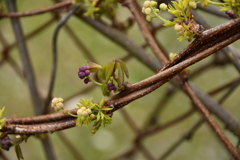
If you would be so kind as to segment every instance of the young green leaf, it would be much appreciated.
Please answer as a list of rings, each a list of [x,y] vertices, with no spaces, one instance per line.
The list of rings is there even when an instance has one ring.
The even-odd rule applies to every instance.
[[[80,116],[79,115],[76,121],[76,126],[78,126],[82,125],[82,120]]]
[[[103,97],[99,104],[99,108],[103,108],[102,107],[104,103],[104,99]]]
[[[23,160],[24,159],[23,156],[22,151],[20,147],[21,146],[17,144],[16,146],[15,144],[15,152],[17,156],[18,160]]]
[[[123,61],[121,59],[119,62],[121,68],[124,72],[127,78],[129,78],[129,73],[127,67]]]
[[[124,81],[124,73],[120,65],[118,65],[118,79],[117,77],[118,82],[118,86],[121,87]]]

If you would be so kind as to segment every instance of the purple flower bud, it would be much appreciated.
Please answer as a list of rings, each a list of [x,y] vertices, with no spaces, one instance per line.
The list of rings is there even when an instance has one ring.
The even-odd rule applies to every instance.
[[[85,70],[85,74],[86,76],[90,75],[90,71],[89,70]]]
[[[87,78],[85,78],[84,81],[85,84],[89,83],[91,81]]]
[[[78,72],[78,75],[80,79],[81,79],[85,78],[86,74],[85,76],[85,72]]]
[[[230,18],[235,18],[233,10],[229,10],[225,12]]]
[[[115,85],[111,82],[107,84],[106,88],[111,91],[112,90],[116,90],[117,89]]]
[[[85,70],[85,66],[81,66],[79,69],[79,72],[84,72]]]
[[[85,67],[86,70],[89,70],[90,68],[89,64],[88,66],[87,64]]]
[[[4,136],[6,137],[3,137],[0,141],[1,148],[8,151],[11,146],[11,141],[8,136]]]

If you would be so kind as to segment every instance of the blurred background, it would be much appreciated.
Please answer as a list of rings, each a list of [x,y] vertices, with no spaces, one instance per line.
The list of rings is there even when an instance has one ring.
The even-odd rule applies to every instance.
[[[123,114],[127,114],[134,122],[136,126],[141,130],[151,117],[153,111],[158,107],[156,124],[164,124],[189,111],[192,107],[191,101],[181,90],[173,89],[171,84],[167,83],[152,93],[125,106],[123,111],[114,112],[113,117],[113,123],[105,128],[101,128],[95,135],[91,136],[88,134],[92,126],[86,127],[81,126],[69,129],[56,133],[48,134],[57,160],[73,159],[77,159],[78,154],[85,160],[103,160],[115,158],[128,151],[134,146],[136,135],[129,122]],[[68,109],[76,107],[77,102],[81,99],[94,97],[94,103],[102,100],[101,90],[98,86],[92,87],[90,83],[86,85],[77,76],[78,68],[86,63],[88,57],[84,51],[80,49],[66,29],[62,28],[57,42],[58,54],[57,75],[53,93],[54,97],[61,97],[67,100],[65,104]],[[0,108],[6,107],[3,117],[16,117],[34,116],[35,113],[32,104],[26,80],[22,72],[23,70],[22,64],[19,54],[18,48],[14,45],[8,52],[9,56],[9,60],[3,60],[5,56],[3,52],[4,46],[1,41],[0,48]],[[45,23],[50,23],[37,34],[26,40],[27,47],[36,79],[38,89],[42,98],[46,97],[50,76],[52,61],[52,37],[58,21],[53,19],[53,14],[49,13],[20,18],[20,20],[25,36],[30,34]],[[197,130],[191,139],[185,141],[173,152],[165,159],[176,160],[182,159],[191,160],[216,159],[229,159],[230,155],[223,145],[215,135],[210,127],[205,123]],[[96,63],[102,64],[117,58],[121,59],[128,55],[127,51],[116,44],[87,24],[74,16],[72,16],[67,23],[68,27],[72,30],[74,34],[94,58]],[[202,117],[198,112],[195,112],[179,123],[145,138],[141,142],[142,146],[156,159],[160,157]],[[198,87],[207,93],[239,77],[239,74],[231,63],[226,63],[219,65],[215,65],[191,78],[191,74],[200,67],[212,61],[215,57],[214,55],[190,67],[190,80]],[[175,33],[171,27],[161,29],[155,36],[167,52],[178,53],[190,43],[186,42],[178,42],[176,33]],[[130,57],[125,61],[130,73],[129,83],[135,83],[144,79],[155,73],[134,57]],[[39,137],[33,136],[28,139],[27,143],[22,142],[21,147],[25,160],[32,159],[39,160],[46,159]],[[235,117],[239,120],[240,114],[239,106],[240,102],[239,96],[240,91],[239,86],[222,105]],[[4,18],[0,20],[0,34],[6,41],[8,45],[15,43],[15,38],[11,22],[9,18]],[[36,1],[27,1],[17,1],[17,5],[18,11],[27,11],[41,8],[52,5],[54,3],[48,0]],[[126,35],[138,45],[143,45],[145,41],[136,23],[134,23],[132,27],[128,29]],[[197,12],[213,27],[228,21],[228,19],[211,15],[201,10]],[[123,22],[133,15],[124,7],[118,4],[117,18],[119,22]],[[232,133],[224,129],[224,124],[216,118],[217,121],[233,144],[236,145],[238,140]],[[131,159],[142,160],[148,159],[143,155],[141,150],[137,150]],[[9,152],[4,151],[4,154],[10,159],[17,159],[12,147]],[[159,103],[164,101],[168,92],[172,93],[170,98],[162,108]],[[240,42],[230,45],[238,51],[240,48]],[[216,100],[223,95],[222,91],[212,97]],[[154,20],[152,24],[156,25],[160,24],[160,20]],[[151,49],[146,48],[149,54],[154,57]],[[142,5],[143,1],[137,1]],[[2,0],[1,5],[5,4]],[[73,145],[74,149],[69,146]],[[77,153],[73,153],[75,149]],[[67,142],[72,145],[67,145]]]

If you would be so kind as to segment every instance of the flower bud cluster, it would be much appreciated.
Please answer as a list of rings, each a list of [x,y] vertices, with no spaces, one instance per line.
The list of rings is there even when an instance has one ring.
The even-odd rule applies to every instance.
[[[88,115],[91,119],[95,119],[96,117],[93,113],[92,115],[92,110],[88,108],[85,107],[81,107],[79,110],[78,108],[77,115],[80,116],[83,121],[87,118],[85,117],[88,117]]]
[[[81,66],[79,69],[78,73],[78,77],[81,79],[84,79],[84,83],[87,84],[90,80],[86,77],[90,75],[90,66],[88,65],[84,65],[86,66]]]
[[[156,9],[155,6],[157,6],[157,2],[153,1],[148,1],[148,0],[144,2],[143,5],[142,9],[142,13],[147,15],[146,18],[147,21],[151,21],[154,17],[150,14],[153,13],[153,14],[156,13],[156,14],[160,13],[159,9]]]
[[[148,1],[148,0],[144,2],[143,5],[142,9],[142,13],[147,15],[146,18],[147,21],[151,21],[153,18],[157,17],[164,21],[164,19],[163,18],[159,16],[159,13],[162,11],[164,11],[168,9],[168,7],[165,3],[161,3],[159,6],[159,9],[155,8],[157,6],[157,2],[153,1]]]
[[[8,136],[4,136],[6,137],[3,137],[0,141],[1,148],[8,151],[12,144],[11,145],[11,141],[9,137]]]
[[[108,83],[106,87],[109,91],[113,90],[116,91],[117,89],[115,85],[111,82],[109,83]]]
[[[64,106],[63,101],[65,101],[61,98],[53,98],[52,101],[52,105],[51,105],[54,109],[55,111],[59,111],[64,109]]]

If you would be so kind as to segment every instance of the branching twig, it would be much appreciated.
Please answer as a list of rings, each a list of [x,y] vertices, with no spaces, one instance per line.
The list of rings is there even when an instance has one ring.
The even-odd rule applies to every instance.
[[[0,18],[15,17],[13,18],[22,17],[31,16],[40,14],[44,13],[58,9],[69,6],[71,5],[73,0],[65,0],[67,1],[60,2],[51,6],[44,8],[39,9],[31,11],[21,12],[15,12],[15,11],[11,13],[12,12],[4,13],[0,13]]]

